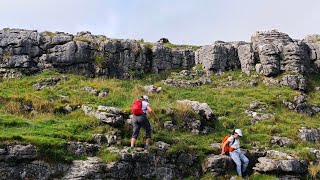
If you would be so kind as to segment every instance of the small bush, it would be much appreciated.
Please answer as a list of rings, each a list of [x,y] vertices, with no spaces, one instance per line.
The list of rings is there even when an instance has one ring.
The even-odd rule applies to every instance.
[[[13,114],[20,114],[21,112],[21,104],[19,102],[11,101],[9,102],[5,105],[5,109],[8,113]]]
[[[8,61],[10,60],[11,56],[11,54],[9,52],[5,51],[2,56],[3,61],[7,62]]]
[[[5,33],[6,32],[11,28],[4,28],[2,29]]]
[[[95,56],[95,60],[96,66],[98,66],[100,68],[106,68],[107,67],[107,63],[106,58],[104,55],[97,55]]]

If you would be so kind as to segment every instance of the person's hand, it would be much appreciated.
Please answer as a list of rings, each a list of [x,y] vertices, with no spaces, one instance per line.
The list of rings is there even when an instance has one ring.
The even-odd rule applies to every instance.
[[[220,155],[225,155],[225,154],[224,150],[223,153],[222,151]]]

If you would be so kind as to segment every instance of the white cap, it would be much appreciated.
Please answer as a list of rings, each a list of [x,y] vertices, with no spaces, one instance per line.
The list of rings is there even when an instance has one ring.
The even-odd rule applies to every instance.
[[[235,132],[236,133],[240,136],[242,136],[242,131],[240,129],[236,129]]]
[[[148,100],[148,96],[144,95],[141,97],[146,100]]]

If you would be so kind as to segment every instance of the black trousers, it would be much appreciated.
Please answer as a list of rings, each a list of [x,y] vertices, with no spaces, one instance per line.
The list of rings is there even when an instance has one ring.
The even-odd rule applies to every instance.
[[[137,115],[139,116],[133,115],[133,121],[132,123],[133,127],[133,131],[132,138],[138,139],[136,138],[138,138],[141,127],[143,127],[145,129],[146,133],[146,138],[151,138],[151,126],[147,117],[146,114],[142,114],[144,115]]]

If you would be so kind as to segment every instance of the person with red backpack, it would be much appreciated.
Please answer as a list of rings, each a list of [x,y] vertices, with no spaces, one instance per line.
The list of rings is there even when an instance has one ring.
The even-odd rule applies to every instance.
[[[149,148],[150,144],[151,132],[151,126],[146,114],[148,110],[153,116],[157,118],[154,111],[150,106],[148,96],[144,95],[140,97],[142,98],[138,100],[137,100],[132,104],[131,108],[133,116],[132,127],[133,125],[133,131],[131,141],[131,148],[133,148],[135,146],[137,138],[138,138],[141,127],[142,127],[145,129],[146,133],[146,138],[145,149]]]
[[[224,139],[222,143],[222,150],[221,155],[228,154],[229,154],[233,161],[235,162],[238,175],[241,176],[242,176],[242,174],[246,169],[249,163],[249,159],[243,154],[242,154],[240,150],[240,146],[239,137],[243,136],[242,135],[242,131],[239,129],[234,129],[231,135],[227,135]]]

